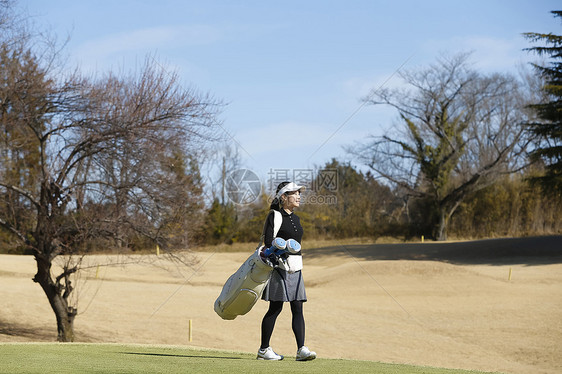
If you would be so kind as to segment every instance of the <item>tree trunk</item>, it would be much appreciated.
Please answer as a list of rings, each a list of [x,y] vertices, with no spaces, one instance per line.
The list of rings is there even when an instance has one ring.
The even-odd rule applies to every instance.
[[[443,206],[439,207],[439,221],[436,228],[436,232],[434,236],[437,241],[447,241],[447,230],[450,219],[462,201],[456,201],[451,207]]]
[[[33,279],[33,281],[39,283],[44,291],[55,314],[57,323],[58,335],[57,341],[62,342],[74,342],[74,334],[73,327],[74,319],[77,313],[76,309],[68,305],[67,301],[62,295],[61,287],[56,284],[53,280],[50,273],[51,265],[51,261],[35,254],[35,258],[37,262],[37,273]]]
[[[437,241],[443,241],[447,240],[447,229],[448,221],[447,216],[444,210],[442,208],[439,212],[439,220],[435,237]]]

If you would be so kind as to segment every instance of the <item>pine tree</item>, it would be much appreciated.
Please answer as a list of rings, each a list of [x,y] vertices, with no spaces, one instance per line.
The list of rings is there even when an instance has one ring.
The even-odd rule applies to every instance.
[[[548,66],[532,64],[544,81],[542,90],[546,97],[544,102],[531,105],[538,116],[538,120],[527,124],[530,132],[537,137],[537,146],[531,155],[536,160],[542,160],[545,164],[545,174],[532,180],[539,182],[549,191],[562,192],[562,36],[552,34],[534,33],[524,33],[525,37],[534,42],[544,42],[546,46],[538,46],[525,49],[542,56],[546,55],[553,59]],[[562,11],[552,11],[555,17],[562,17]]]

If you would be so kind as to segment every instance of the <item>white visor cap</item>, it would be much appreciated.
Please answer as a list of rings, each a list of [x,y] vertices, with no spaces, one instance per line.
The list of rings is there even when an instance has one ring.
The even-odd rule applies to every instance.
[[[301,191],[307,190],[305,186],[300,186],[292,182],[291,182],[285,186],[278,192],[277,196],[280,196],[288,192]]]

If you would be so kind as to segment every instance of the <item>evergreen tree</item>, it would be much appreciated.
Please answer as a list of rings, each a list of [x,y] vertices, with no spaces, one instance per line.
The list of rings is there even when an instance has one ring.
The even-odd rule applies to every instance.
[[[552,34],[534,33],[524,33],[526,38],[534,42],[544,42],[546,46],[538,46],[526,49],[542,56],[546,55],[553,59],[548,66],[532,64],[544,81],[542,90],[546,97],[546,101],[530,106],[537,112],[538,120],[527,124],[531,133],[537,136],[537,147],[532,153],[532,157],[538,160],[542,160],[546,165],[545,175],[532,179],[539,182],[548,190],[562,192],[562,36]],[[562,11],[552,11],[555,17],[562,17]]]

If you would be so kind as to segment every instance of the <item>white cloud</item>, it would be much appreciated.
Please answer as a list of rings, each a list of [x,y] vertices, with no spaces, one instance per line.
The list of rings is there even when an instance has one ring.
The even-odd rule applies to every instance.
[[[349,78],[343,82],[343,90],[348,95],[352,95],[356,98],[362,99],[374,95],[372,94],[383,89],[392,89],[403,88],[405,84],[404,83],[400,76],[400,72],[405,71],[413,67],[409,63],[410,59],[403,61],[391,70],[383,71],[378,71],[375,73],[352,77]]]
[[[497,71],[514,70],[522,62],[529,61],[529,56],[522,50],[528,46],[522,38],[514,38],[510,39],[496,38],[485,36],[469,36],[465,37],[455,37],[450,39],[440,40],[432,40],[424,44],[422,48],[425,54],[430,56],[434,60],[440,55],[444,53],[453,54],[464,52],[471,52],[472,54],[470,61],[474,63],[476,68],[488,71]]]
[[[190,45],[202,45],[214,43],[221,38],[221,32],[216,28],[210,26],[202,25],[182,26],[160,26],[134,30],[127,32],[112,34],[96,39],[90,40],[83,43],[74,49],[73,56],[81,65],[93,66],[97,67],[106,65],[110,61],[116,58],[122,59],[128,56],[132,55],[137,58],[153,52],[157,50],[166,49],[170,47],[179,48]]]
[[[355,128],[351,123],[340,128],[341,124],[337,123],[305,123],[293,122],[274,123],[257,128],[249,129],[237,134],[233,134],[234,138],[244,150],[240,152],[248,166],[263,177],[271,168],[289,168],[293,169],[312,168],[319,165],[323,165],[334,157],[341,160],[347,154],[342,147],[351,145],[358,139],[364,139],[368,134],[365,129]]]

